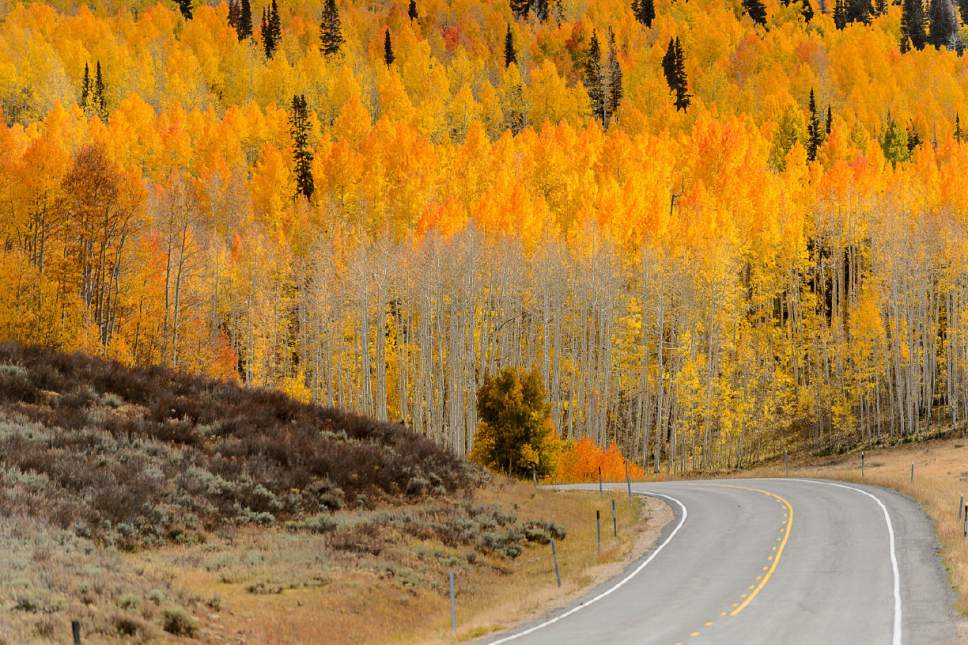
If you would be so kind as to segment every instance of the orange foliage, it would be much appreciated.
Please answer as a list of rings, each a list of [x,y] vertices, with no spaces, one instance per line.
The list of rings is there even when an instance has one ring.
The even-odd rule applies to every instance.
[[[600,467],[603,481],[608,482],[624,481],[626,474],[625,467],[626,463],[617,444],[613,441],[606,450],[597,445],[588,437],[568,442],[559,454],[556,471],[554,477],[557,482],[593,482],[598,480]],[[639,464],[628,462],[628,475],[633,480],[642,480],[645,474],[643,469]]]

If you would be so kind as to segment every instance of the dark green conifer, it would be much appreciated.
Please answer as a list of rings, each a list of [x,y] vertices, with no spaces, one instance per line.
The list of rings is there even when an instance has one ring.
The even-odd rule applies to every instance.
[[[825,129],[825,133],[828,137],[831,133],[832,129],[832,110],[829,105],[826,112]]]
[[[685,60],[684,53],[679,38],[675,38],[674,71],[673,73],[675,86],[675,104],[677,111],[681,110],[686,111],[691,101],[691,96],[688,92],[688,82],[685,67]]]
[[[607,127],[608,99],[605,84],[605,80],[601,64],[601,53],[599,41],[597,35],[597,30],[593,32],[585,58],[584,82],[590,101],[593,115],[603,128]]]
[[[765,7],[761,0],[742,0],[743,7],[755,24],[766,27],[766,20],[767,16]]]
[[[176,4],[177,4],[181,13],[186,20],[191,20],[193,17],[193,0],[176,0]]]
[[[325,56],[330,57],[339,54],[344,41],[341,29],[341,23],[339,13],[336,4],[336,0],[325,0],[320,26],[320,50]]]
[[[632,11],[634,16],[638,22],[647,27],[651,27],[655,17],[654,0],[632,0]]]
[[[408,16],[411,21],[417,20],[419,18],[416,0],[410,0],[408,8]]]
[[[395,60],[395,55],[393,51],[390,31],[388,27],[385,32],[384,47],[384,58],[385,64],[389,67]]]
[[[811,88],[809,99],[809,119],[807,129],[807,157],[808,161],[812,161],[816,160],[818,152],[823,142],[824,134],[821,123],[816,104],[814,90]]]
[[[958,36],[958,20],[952,0],[930,0],[929,10],[930,24],[927,41],[936,48],[946,47],[950,49],[958,49],[960,45],[960,40]]]
[[[275,52],[281,40],[281,20],[279,14],[276,0],[272,0],[270,6],[263,10],[261,30],[266,58],[271,59]]]
[[[925,18],[922,0],[903,0],[901,19],[901,35],[902,40],[901,47],[903,53],[913,47],[922,51],[927,41],[927,36],[925,30]]]
[[[517,63],[517,54],[514,42],[514,38],[510,23],[507,26],[504,49],[504,60],[506,68],[513,64]]]
[[[310,200],[314,192],[314,181],[312,173],[313,154],[310,141],[310,122],[307,102],[304,95],[294,95],[292,101],[292,107],[290,117],[290,132],[293,143],[294,172],[296,180],[296,193]]]
[[[846,0],[835,0],[835,5],[833,15],[835,26],[839,30],[843,30],[846,26],[848,22],[848,18]]]
[[[608,100],[607,102],[608,120],[616,114],[624,95],[623,88],[623,73],[619,62],[617,56],[614,31],[609,27],[609,48],[607,68],[608,68]]]
[[[531,8],[531,0],[509,0],[512,13],[516,19],[526,19]]]
[[[91,108],[91,94],[92,88],[88,63],[85,64],[81,88],[81,100],[80,104],[82,109],[85,113],[89,112]]]
[[[91,95],[92,108],[101,119],[106,119],[108,114],[107,107],[107,99],[106,95],[107,91],[106,85],[104,80],[100,61],[97,61],[95,78]]]

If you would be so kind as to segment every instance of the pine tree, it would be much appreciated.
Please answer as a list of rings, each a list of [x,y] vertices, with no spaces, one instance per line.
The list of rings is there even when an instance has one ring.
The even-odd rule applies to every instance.
[[[930,26],[927,41],[936,48],[947,47],[951,49],[959,48],[958,29],[958,20],[951,0],[930,0],[929,12],[930,16]]]
[[[263,12],[261,28],[266,58],[271,59],[275,52],[281,39],[281,20],[279,14],[276,0],[273,0],[268,8],[264,8]]]
[[[609,27],[609,50],[607,68],[608,66],[608,114],[613,117],[617,112],[623,98],[623,75],[621,67],[617,57],[614,31]]]
[[[654,0],[632,0],[632,8],[633,14],[637,21],[650,29],[655,18]]]
[[[801,13],[803,17],[805,22],[810,22],[814,16],[814,11],[811,4],[810,5],[810,0],[802,0]]]
[[[193,0],[175,0],[179,8],[181,13],[186,20],[191,20],[193,17]]]
[[[675,104],[677,111],[681,110],[686,111],[690,103],[691,96],[688,92],[688,82],[685,67],[685,61],[684,52],[681,46],[680,40],[676,36],[674,48],[674,64],[673,73],[675,88]]]
[[[510,0],[510,6],[512,13],[516,19],[526,19],[531,8],[531,0]]]
[[[903,0],[901,20],[902,46],[902,51],[906,51],[912,46],[919,50],[923,49],[927,41],[927,37],[925,31],[925,20],[922,0]],[[906,38],[910,46],[905,48],[904,44]]]
[[[961,18],[962,23],[968,23],[968,0],[958,0],[958,5],[959,11]]]
[[[85,63],[81,91],[81,103],[80,103],[82,110],[87,114],[91,108],[91,89],[92,91],[89,67],[88,63]]]
[[[906,143],[909,156],[913,153],[914,149],[922,144],[922,140],[912,120],[910,121],[906,131]]]
[[[95,78],[91,95],[92,108],[101,119],[107,119],[107,110],[106,87],[102,73],[101,63],[97,60]]]
[[[229,4],[228,15],[228,22],[236,31],[239,42],[245,40],[252,36],[252,21],[250,0],[231,0]]]
[[[876,0],[875,5],[875,11],[877,15],[886,15],[888,11],[887,0]]]
[[[506,68],[513,64],[517,64],[517,54],[514,42],[514,38],[510,23],[507,26],[504,49],[504,60]]]
[[[290,116],[290,132],[293,143],[294,172],[296,180],[296,194],[304,196],[308,201],[312,198],[314,191],[314,181],[312,173],[313,154],[310,144],[310,123],[307,103],[304,95],[294,95],[292,101],[292,112]]]
[[[816,160],[818,152],[823,142],[824,135],[816,105],[814,90],[811,88],[809,99],[809,111],[810,115],[807,130],[807,157],[808,161],[812,161]]]
[[[539,21],[544,22],[549,18],[549,7],[548,0],[534,0],[533,8],[535,16]]]
[[[846,0],[835,0],[835,6],[833,15],[835,26],[838,30],[843,30],[846,26],[848,21]]]
[[[342,34],[340,17],[336,4],[336,0],[326,0],[323,10],[320,26],[320,51],[327,57],[333,56],[339,54],[342,44],[345,42]]]
[[[865,24],[870,24],[874,11],[871,0],[846,0],[846,16],[847,22],[859,22]]]
[[[389,67],[395,60],[395,56],[393,51],[390,31],[388,27],[385,32],[384,51],[384,58],[385,64]]]
[[[964,135],[961,129],[960,122],[960,115],[956,114],[955,124],[954,137],[955,141],[960,143],[962,140]]]
[[[831,133],[832,129],[832,110],[829,105],[826,112],[825,129],[825,133],[828,137]]]
[[[410,0],[408,8],[408,16],[411,21],[417,20],[419,18],[416,0]]]
[[[762,0],[742,0],[743,7],[754,22],[754,23],[766,27],[766,18],[767,16],[765,7],[761,1]]]
[[[664,76],[671,91],[675,89],[675,39],[671,37],[666,52],[664,55],[662,61],[662,67]]]
[[[597,32],[593,31],[592,37],[585,58],[585,72],[583,80],[590,100],[593,115],[601,124],[604,130],[607,126],[608,101],[601,64],[601,52]]]

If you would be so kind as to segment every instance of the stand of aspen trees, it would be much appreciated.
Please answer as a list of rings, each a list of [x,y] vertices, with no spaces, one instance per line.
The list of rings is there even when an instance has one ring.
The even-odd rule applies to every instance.
[[[900,7],[840,30],[823,10],[806,23],[800,4],[766,3],[768,30],[728,2],[654,2],[655,22],[642,24],[624,0],[558,2],[545,18],[514,17],[504,2],[424,0],[413,18],[402,4],[338,1],[342,28],[339,53],[320,53],[320,1],[283,2],[271,55],[260,32],[242,37],[228,22],[227,3],[197,3],[189,21],[173,5],[141,1],[119,10],[113,2],[0,4],[0,338],[94,353],[129,364],[155,364],[284,390],[295,397],[403,423],[466,456],[473,444],[478,386],[505,365],[538,370],[560,436],[610,444],[652,471],[742,467],[795,450],[822,451],[923,432],[931,425],[968,421],[968,148],[959,118],[968,114],[964,59],[946,48],[900,53],[897,36]],[[607,120],[594,118],[584,78],[592,33],[597,34],[611,89]],[[677,110],[661,64],[674,37],[691,103]],[[295,150],[291,105],[300,105],[299,150]],[[516,61],[503,55],[510,34]],[[305,175],[296,182],[296,152]]]

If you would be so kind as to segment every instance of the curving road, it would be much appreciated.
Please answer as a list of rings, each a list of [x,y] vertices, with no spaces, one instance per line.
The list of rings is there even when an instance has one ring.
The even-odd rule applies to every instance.
[[[881,643],[888,645],[941,644],[955,642],[954,598],[936,552],[936,541],[930,522],[915,502],[893,491],[875,487],[796,479],[762,479],[642,484],[633,484],[634,493],[661,496],[676,513],[654,548],[614,579],[589,592],[578,604],[490,640],[494,643],[565,645],[569,644],[680,643],[851,645]]]

